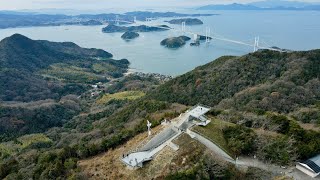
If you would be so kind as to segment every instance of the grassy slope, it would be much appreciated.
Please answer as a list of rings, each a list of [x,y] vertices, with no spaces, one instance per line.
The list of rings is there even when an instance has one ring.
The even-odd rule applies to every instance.
[[[227,150],[230,148],[228,148],[226,140],[224,139],[222,130],[226,127],[230,126],[234,126],[235,124],[223,121],[219,119],[215,118],[210,118],[213,120],[208,125],[204,127],[200,126],[195,126],[192,130],[202,135],[210,140],[222,148],[224,151],[233,156],[231,152]]]
[[[125,92],[121,92],[113,94],[107,94],[102,96],[97,102],[99,104],[103,104],[107,103],[112,100],[134,100],[142,97],[146,94],[144,92],[140,91],[123,91]]]
[[[47,135],[41,134],[31,134],[29,135],[22,136],[13,141],[11,141],[3,143],[0,144],[0,154],[2,159],[5,156],[12,155],[17,153],[29,147],[34,144],[41,143],[50,143],[53,141],[46,136]]]

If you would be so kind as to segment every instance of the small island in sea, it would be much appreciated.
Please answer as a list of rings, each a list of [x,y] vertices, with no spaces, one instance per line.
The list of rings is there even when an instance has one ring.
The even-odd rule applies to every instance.
[[[103,31],[101,32],[107,33],[124,32],[130,31],[133,32],[148,32],[161,31],[165,31],[170,29],[170,27],[166,25],[162,25],[157,27],[153,27],[144,25],[134,26],[119,26],[111,24],[101,30]]]
[[[122,39],[127,40],[135,39],[135,38],[139,37],[139,33],[130,31],[128,31],[124,33],[121,37]]]
[[[202,25],[203,23],[200,19],[194,18],[183,18],[179,19],[173,19],[169,21],[164,21],[169,23],[172,24],[180,24],[184,22],[185,22],[186,25]]]
[[[192,39],[191,38],[187,36],[181,36],[177,37],[173,37],[167,38],[160,42],[162,43],[159,43],[163,46],[167,47],[168,48],[172,48],[174,49],[179,48],[185,45],[187,40],[188,41]]]
[[[99,21],[95,20],[90,20],[88,21],[80,22],[80,25],[88,26],[92,26],[103,25],[103,23]]]

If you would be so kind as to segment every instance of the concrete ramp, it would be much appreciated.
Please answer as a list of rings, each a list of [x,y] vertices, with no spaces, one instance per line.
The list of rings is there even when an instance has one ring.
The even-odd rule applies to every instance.
[[[179,133],[171,128],[167,128],[161,132],[149,141],[146,145],[142,147],[139,151],[147,151],[155,148],[159,146],[174,136],[178,134]]]
[[[179,147],[171,142],[172,140],[176,138],[182,133],[189,130],[189,128],[194,124],[189,122],[190,118],[191,117],[199,119],[203,125],[205,125],[210,122],[210,121],[203,115],[211,109],[208,107],[197,105],[190,110],[176,118],[176,121],[172,123],[170,127],[168,127],[161,132],[155,136],[141,148],[140,148],[135,152],[129,154],[123,157],[122,161],[129,166],[134,168],[137,167],[142,167],[144,161],[149,161],[160,151],[166,146],[170,146],[175,151],[179,149]],[[204,141],[207,139],[201,140]]]
[[[142,167],[144,162],[152,160],[153,157],[166,146],[169,146],[175,150],[179,150],[179,147],[171,143],[171,141],[177,137],[182,133],[177,131],[171,128],[168,128],[156,136],[147,144],[143,147],[140,151],[131,153],[122,158],[122,161],[129,166],[134,168],[137,167]]]
[[[144,152],[138,152],[132,153],[123,158],[122,159],[123,162],[133,167],[142,167],[142,164],[143,162],[151,160],[153,158],[150,156],[150,152],[146,151]]]

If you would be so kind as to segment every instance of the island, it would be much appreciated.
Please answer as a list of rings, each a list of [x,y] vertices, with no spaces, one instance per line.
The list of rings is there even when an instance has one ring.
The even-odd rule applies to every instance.
[[[167,38],[160,42],[162,43],[159,43],[163,46],[167,47],[168,48],[172,48],[174,49],[179,48],[185,45],[187,40],[188,41],[192,38],[185,36],[180,36],[178,37],[173,37]]]
[[[109,26],[103,28],[102,31],[102,32],[107,33],[124,32],[130,31],[133,32],[148,32],[161,31],[165,31],[170,29],[170,27],[166,25],[163,25],[155,27],[148,26],[144,25],[134,26],[119,26],[111,24],[107,25]]]
[[[199,37],[198,37],[200,41],[202,41],[206,40],[207,37],[209,40],[212,40],[212,37],[208,37],[204,35],[199,35]]]
[[[124,33],[121,37],[122,39],[127,40],[135,39],[135,38],[139,37],[139,34],[136,32],[128,31]]]
[[[180,24],[184,22],[185,22],[186,25],[202,25],[203,23],[200,19],[194,18],[183,18],[179,19],[173,19],[169,21],[164,21],[169,23],[172,24]]]
[[[87,26],[92,26],[103,25],[103,23],[99,21],[95,20],[88,20],[90,21],[86,21],[80,22],[80,25]]]
[[[135,19],[139,21],[144,21],[148,18],[156,19],[159,18],[175,18],[190,17],[211,16],[217,14],[184,14],[172,12],[157,12],[139,11],[129,12],[122,14],[109,13],[101,14],[85,14],[75,15],[53,14],[40,14],[36,12],[31,12],[9,11],[0,11],[0,29],[9,28],[21,27],[49,26],[76,25],[85,25],[83,26],[99,25],[107,23],[110,24],[114,24],[116,19],[121,20],[116,23],[123,24],[128,24],[133,23]]]

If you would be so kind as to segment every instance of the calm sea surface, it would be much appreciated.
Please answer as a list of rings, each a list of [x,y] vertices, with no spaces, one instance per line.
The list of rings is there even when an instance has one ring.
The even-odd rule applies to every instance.
[[[198,66],[209,62],[223,55],[242,55],[253,51],[253,48],[241,45],[219,41],[213,41],[209,44],[202,44],[198,47],[190,47],[188,42],[183,48],[172,50],[160,46],[160,41],[167,37],[183,35],[183,33],[174,31],[156,32],[140,33],[140,37],[129,42],[124,41],[120,37],[123,33],[116,33],[108,34],[100,32],[103,26],[61,26],[59,27],[40,27],[20,28],[6,29],[0,30],[0,40],[15,33],[19,33],[34,39],[38,39],[54,41],[69,41],[74,42],[83,47],[87,47],[100,48],[112,53],[115,59],[127,58],[131,63],[131,67],[137,71],[158,73],[170,75],[179,75],[191,70]],[[187,26],[187,30],[205,34],[206,27],[210,27],[212,34],[217,34],[223,37],[253,44],[255,36],[260,36],[260,45],[271,46],[277,46],[283,48],[295,50],[307,50],[320,48],[320,12],[272,11],[216,11],[210,13],[219,13],[219,16],[203,17],[199,17],[205,24],[198,26]],[[158,24],[166,24],[163,21],[168,19],[160,19],[151,23]],[[172,27],[180,28],[180,26],[169,25]]]

